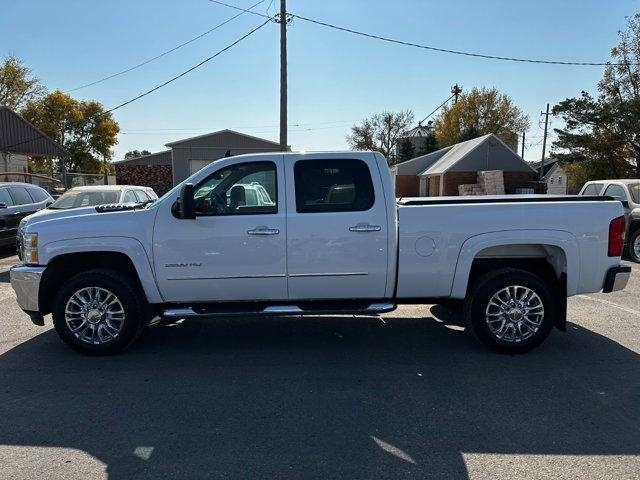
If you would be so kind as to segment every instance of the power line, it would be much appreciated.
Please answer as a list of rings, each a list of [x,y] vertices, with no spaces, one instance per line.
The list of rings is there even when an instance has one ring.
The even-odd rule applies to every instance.
[[[448,102],[458,94],[454,93],[446,100],[435,109],[429,114],[421,121],[418,123],[421,124],[434,114]]]
[[[217,52],[199,63],[190,68],[155,87],[150,89],[135,97],[87,119],[84,124],[86,124],[116,110],[134,102],[154,92],[175,81],[191,72],[220,55],[253,34],[270,22],[270,18],[252,30]],[[7,149],[15,147],[22,144],[27,143],[42,137],[46,135],[40,134],[37,136],[14,144],[3,146],[3,149]]]
[[[237,10],[241,11],[244,13],[249,13],[253,15],[258,16],[269,19],[270,20],[274,20],[274,17],[271,17],[265,14],[262,14],[258,12],[252,11],[250,9],[246,9],[236,6],[228,4],[218,0],[208,0],[212,3],[217,4]]]
[[[91,86],[101,83],[139,68],[152,62],[177,50],[209,34],[234,20],[248,11],[249,11],[267,0],[260,0],[260,1],[249,7],[249,9],[241,12],[201,34],[168,50],[149,59],[136,65],[126,69],[89,83],[67,90],[67,94],[90,86]]]
[[[627,63],[616,64],[597,62],[583,62],[563,61],[532,59],[491,55],[441,48],[413,43],[367,33],[343,27],[312,19],[295,14],[291,14],[292,17],[305,21],[337,30],[353,34],[396,44],[445,53],[480,58],[507,61],[526,63],[574,66],[587,66],[632,65]],[[216,0],[208,0],[217,3],[223,3]]]

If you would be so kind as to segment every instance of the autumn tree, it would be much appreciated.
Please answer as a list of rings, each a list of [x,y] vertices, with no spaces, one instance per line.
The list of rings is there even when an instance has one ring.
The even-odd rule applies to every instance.
[[[351,128],[351,134],[346,137],[347,142],[352,150],[371,150],[381,152],[387,159],[390,165],[394,165],[396,161],[395,147],[397,142],[408,129],[414,120],[414,114],[409,110],[397,112],[386,112],[374,115]]]
[[[554,106],[552,112],[564,121],[564,128],[555,129],[558,137],[552,146],[552,155],[563,162],[564,168],[568,175],[570,189],[574,190],[589,180],[604,178],[640,177],[640,90],[640,14],[636,14],[628,20],[627,29],[619,32],[619,44],[611,50],[612,61],[605,69],[603,77],[599,83],[597,97],[584,91],[577,97],[567,99]]]
[[[456,103],[445,105],[434,122],[434,127],[438,145],[442,148],[467,140],[491,133],[508,142],[513,136],[514,132],[526,131],[529,127],[529,119],[506,94],[501,93],[495,88],[474,88],[461,95]]]
[[[112,158],[111,148],[117,143],[118,125],[100,103],[95,101],[79,101],[60,91],[55,91],[38,100],[29,101],[21,113],[23,117],[66,148],[69,153],[68,157],[65,161],[65,166],[68,171],[79,171],[91,173],[106,173],[110,172],[110,165],[106,162]]]
[[[7,56],[0,66],[0,104],[8,107],[15,111],[19,110],[29,101],[41,97],[45,90],[38,78],[34,76],[29,68],[25,66],[14,56]]]

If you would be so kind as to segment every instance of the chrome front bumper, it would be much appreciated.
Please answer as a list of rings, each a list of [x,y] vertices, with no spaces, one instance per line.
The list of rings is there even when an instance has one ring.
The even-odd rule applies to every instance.
[[[608,293],[621,290],[625,288],[628,282],[631,272],[631,267],[627,265],[621,265],[616,267],[612,267],[608,270],[603,288],[603,293]]]
[[[17,302],[21,309],[30,315],[35,314],[39,315],[39,290],[41,279],[46,267],[19,265],[21,266],[15,266],[10,269],[10,279],[12,287],[16,294]]]

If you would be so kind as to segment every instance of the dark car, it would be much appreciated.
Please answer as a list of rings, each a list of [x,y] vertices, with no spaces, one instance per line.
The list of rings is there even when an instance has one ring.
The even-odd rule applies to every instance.
[[[15,245],[17,230],[20,222],[24,217],[44,208],[52,203],[53,199],[46,190],[35,185],[25,183],[11,182],[6,183],[0,183],[0,247],[3,248],[8,246]]]

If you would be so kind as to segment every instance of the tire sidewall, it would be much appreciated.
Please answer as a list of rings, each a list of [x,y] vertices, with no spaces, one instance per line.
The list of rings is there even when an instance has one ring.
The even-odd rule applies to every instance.
[[[549,286],[540,278],[526,271],[510,270],[490,272],[490,273],[480,278],[476,285],[476,289],[472,299],[468,306],[467,313],[469,322],[473,332],[479,340],[493,350],[505,353],[524,353],[540,345],[552,331],[557,311],[557,302]],[[541,299],[545,312],[542,324],[536,333],[530,337],[520,342],[510,342],[499,339],[494,336],[486,322],[486,308],[493,295],[504,288],[513,285],[525,286],[535,292]]]
[[[54,326],[58,334],[64,342],[79,352],[91,355],[102,355],[113,354],[126,348],[138,337],[144,325],[143,316],[144,310],[131,282],[126,276],[109,270],[93,270],[79,274],[67,281],[57,293],[54,300],[52,314]],[[87,287],[99,287],[108,290],[119,299],[125,312],[125,322],[121,331],[115,339],[106,344],[94,345],[80,341],[70,330],[65,319],[65,309],[68,301],[75,292]]]
[[[629,255],[632,260],[637,263],[640,263],[640,257],[637,256],[634,252],[633,245],[636,240],[640,235],[640,229],[637,229],[631,234],[628,245],[628,249]]]

